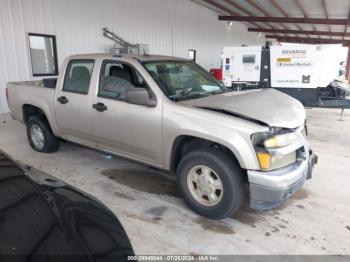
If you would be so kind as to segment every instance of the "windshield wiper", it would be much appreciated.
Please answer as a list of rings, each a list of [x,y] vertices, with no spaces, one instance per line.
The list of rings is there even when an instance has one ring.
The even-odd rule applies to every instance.
[[[215,95],[225,93],[229,91],[222,90],[218,90],[216,91],[204,93],[210,95]]]
[[[208,96],[220,94],[230,92],[230,90],[216,90],[218,91],[213,91],[202,93],[188,93],[184,94],[184,93],[172,95],[168,97],[171,99],[185,99],[205,97]]]
[[[170,99],[179,99],[196,98],[208,96],[211,94],[209,93],[199,93],[195,94],[196,93],[192,94],[178,94],[169,96]]]

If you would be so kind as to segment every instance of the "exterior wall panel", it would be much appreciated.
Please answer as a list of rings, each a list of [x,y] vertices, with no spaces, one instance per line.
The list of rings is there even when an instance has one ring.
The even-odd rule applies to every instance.
[[[220,56],[223,47],[244,44],[257,44],[256,34],[247,32],[246,26],[236,22],[232,27],[228,27],[226,23],[218,21],[217,14],[189,0],[0,0],[0,112],[8,111],[4,90],[6,82],[34,79],[31,75],[27,37],[28,32],[56,35],[59,66],[65,57],[71,54],[105,52],[113,46],[112,42],[102,36],[102,27],[108,27],[131,43],[145,43],[150,45],[150,53],[187,57],[188,48],[197,50],[197,62],[207,69],[220,66]]]

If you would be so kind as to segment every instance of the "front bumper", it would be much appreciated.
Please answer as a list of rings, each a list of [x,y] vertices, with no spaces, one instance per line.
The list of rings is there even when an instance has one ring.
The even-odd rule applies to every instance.
[[[278,206],[284,202],[300,189],[303,185],[306,179],[311,179],[312,175],[312,171],[314,166],[318,160],[317,156],[313,154],[311,150],[301,158],[299,158],[295,163],[286,167],[272,171],[267,172],[248,170],[248,178],[250,186],[250,207],[254,209],[265,210],[273,208]]]

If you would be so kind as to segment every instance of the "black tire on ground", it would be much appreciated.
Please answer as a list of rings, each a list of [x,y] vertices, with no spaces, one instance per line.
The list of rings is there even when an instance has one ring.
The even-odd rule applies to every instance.
[[[231,216],[241,207],[245,194],[245,189],[243,179],[243,172],[236,160],[231,157],[227,154],[214,148],[202,148],[202,149],[189,152],[182,159],[177,170],[177,179],[181,194],[186,203],[197,213],[205,217],[212,219],[222,219]],[[187,177],[191,169],[196,166],[200,166],[205,165],[214,171],[218,175],[222,182],[223,186],[223,195],[221,200],[215,206],[207,206],[200,203],[193,197],[187,184]]]
[[[35,116],[30,116],[26,123],[27,129],[27,134],[29,142],[33,150],[38,151],[36,152],[49,153],[56,152],[59,148],[60,142],[59,138],[55,136],[52,132],[50,127],[46,119],[45,118],[40,116],[34,115]],[[44,145],[42,148],[38,148],[34,143],[31,134],[31,129],[33,125],[35,125],[39,127],[42,131],[44,135]]]
[[[319,94],[320,98],[327,99],[336,97],[336,91],[333,87],[329,86],[328,87],[324,87],[319,89]]]

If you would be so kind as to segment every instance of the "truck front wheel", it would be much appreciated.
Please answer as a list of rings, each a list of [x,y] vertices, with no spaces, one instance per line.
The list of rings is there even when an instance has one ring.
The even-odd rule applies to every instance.
[[[57,151],[59,148],[59,139],[53,134],[49,125],[46,120],[42,117],[34,115],[36,116],[30,116],[27,122],[27,133],[28,139],[33,150],[38,152],[49,153]]]
[[[214,148],[203,148],[200,150],[192,151],[185,155],[181,161],[177,170],[177,177],[180,190],[185,201],[195,212],[205,217],[213,219],[221,219],[233,215],[240,207],[244,198],[244,192],[243,173],[238,163],[228,155],[221,151]]]

